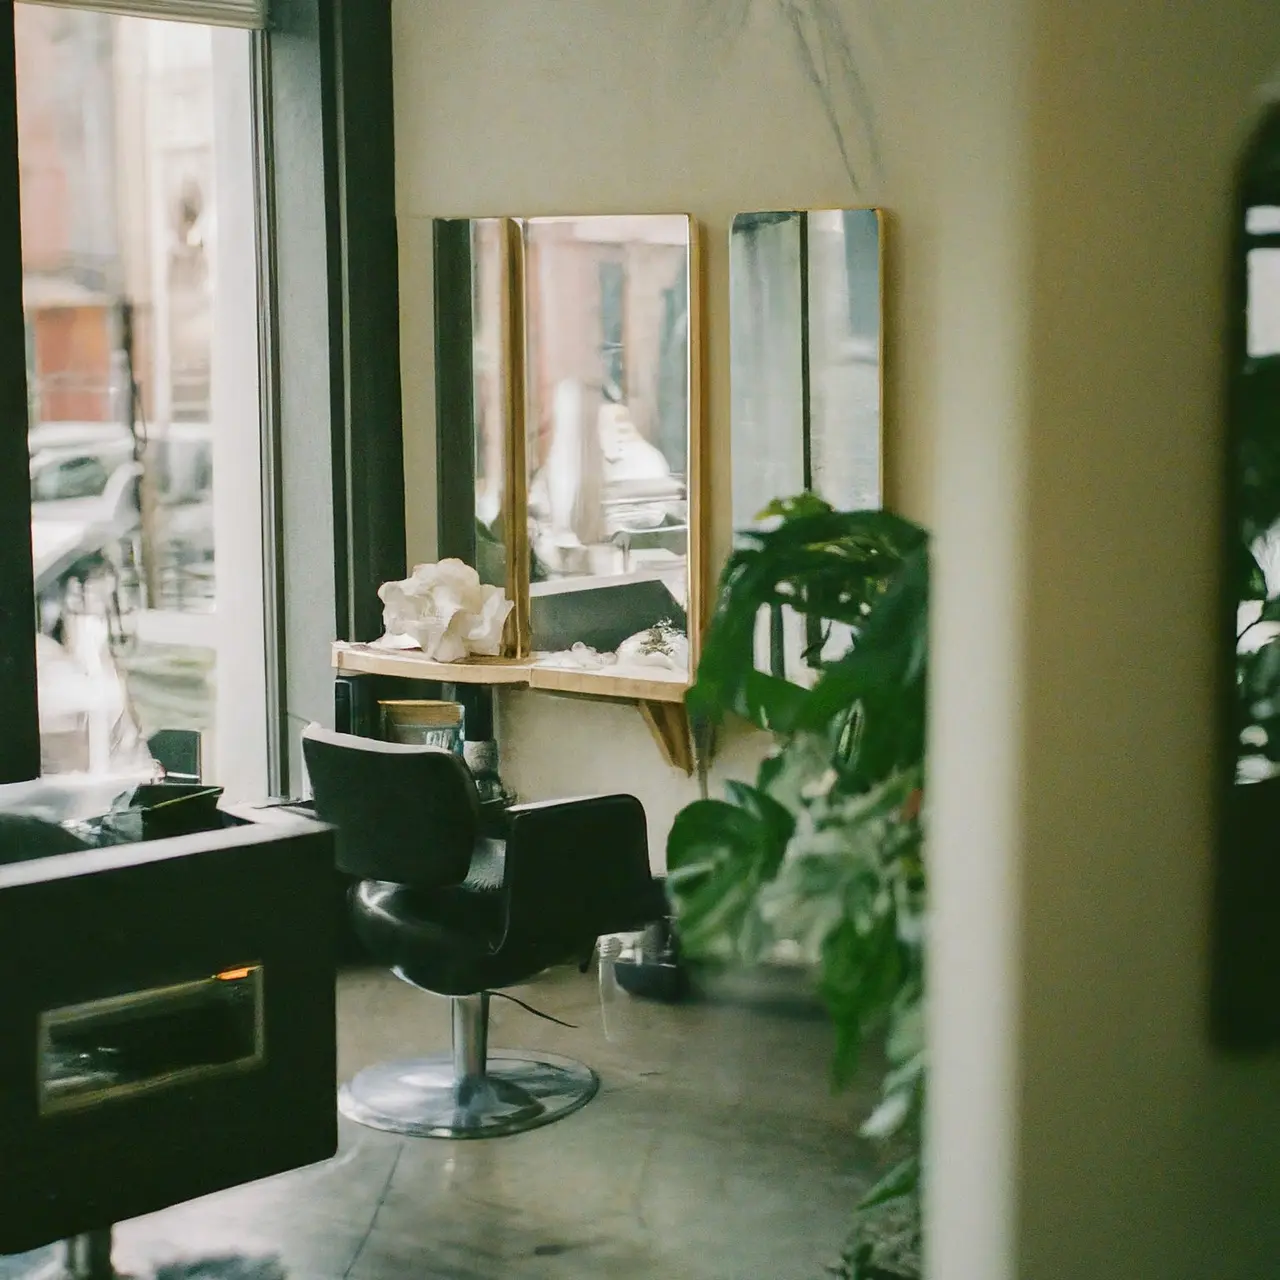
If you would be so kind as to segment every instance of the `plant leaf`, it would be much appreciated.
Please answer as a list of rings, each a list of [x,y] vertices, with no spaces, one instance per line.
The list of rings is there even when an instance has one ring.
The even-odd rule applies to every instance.
[[[922,998],[927,924],[922,822],[928,653],[929,557],[925,531],[887,512],[836,512],[809,494],[772,503],[766,514],[778,524],[742,534],[725,570],[689,704],[703,726],[735,713],[776,734],[775,751],[760,765],[755,783],[729,782],[723,801],[699,801],[678,815],[668,843],[669,886],[686,952],[730,961],[759,958],[784,939],[820,971],[820,989],[835,1031],[834,1083],[847,1084],[869,1039],[881,1036],[888,1061],[881,1096],[863,1131],[870,1136],[918,1135],[927,1076]],[[755,669],[758,614],[781,604],[805,618],[808,639],[839,629],[841,655],[823,660],[837,645],[811,645],[808,660],[822,665],[811,690]],[[1280,752],[1280,648],[1251,655],[1238,680],[1240,732],[1255,732],[1262,750]],[[863,1203],[911,1194],[919,1183],[918,1159],[902,1163]]]
[[[758,889],[776,874],[795,823],[790,814],[772,798],[744,784],[735,784],[733,794],[740,804],[711,799],[694,802],[678,814],[667,841],[668,890],[680,927],[682,946],[690,955],[724,959],[735,955],[748,958],[766,944],[756,920]]]
[[[1236,550],[1236,582],[1237,598],[1242,601],[1266,599],[1267,589],[1265,576],[1255,556],[1249,547],[1238,543]]]
[[[776,528],[746,530],[724,568],[695,683],[687,698],[690,710],[711,718],[734,712],[760,727],[788,733],[808,696],[805,689],[755,669],[756,618],[761,608],[784,603],[802,615],[844,624],[855,641],[904,559],[918,552],[927,544],[923,529],[885,511],[835,512],[814,497],[804,494],[771,504],[769,511],[783,520]]]
[[[911,1097],[906,1091],[895,1091],[886,1096],[858,1130],[862,1136],[873,1139],[883,1140],[898,1132],[911,1114]]]
[[[920,1184],[921,1163],[918,1155],[911,1155],[894,1166],[862,1197],[858,1204],[858,1211],[863,1212],[916,1193]]]

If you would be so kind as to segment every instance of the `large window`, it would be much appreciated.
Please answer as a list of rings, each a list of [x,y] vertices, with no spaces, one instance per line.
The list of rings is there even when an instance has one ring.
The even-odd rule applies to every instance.
[[[42,765],[45,772],[125,772],[148,765],[147,740],[160,730],[187,729],[202,735],[205,773],[239,791],[261,793],[267,773],[256,225],[259,205],[253,141],[250,32],[20,3],[15,14],[24,317],[27,339],[30,468]]]
[[[373,639],[381,629],[377,584],[404,575],[404,498],[401,442],[390,0],[277,0],[224,0],[49,0],[0,5],[0,723],[0,784],[28,781],[45,770],[127,769],[156,730],[195,729],[203,735],[205,773],[235,795],[296,794],[302,779],[295,739],[302,723],[333,717],[332,639]]]

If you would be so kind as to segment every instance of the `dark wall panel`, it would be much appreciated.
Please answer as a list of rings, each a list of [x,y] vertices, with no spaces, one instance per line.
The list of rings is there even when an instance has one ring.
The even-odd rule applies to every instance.
[[[30,521],[26,364],[23,313],[13,0],[0,0],[0,784],[27,780],[39,775],[40,765],[35,650],[35,618]]]

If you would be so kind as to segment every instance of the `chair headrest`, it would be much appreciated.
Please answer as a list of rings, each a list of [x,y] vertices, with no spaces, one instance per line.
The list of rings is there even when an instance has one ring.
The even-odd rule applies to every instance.
[[[447,749],[436,745],[393,743],[330,730],[313,721],[304,730],[302,735],[303,741],[316,741],[339,747],[378,754],[405,755],[417,755],[435,753],[453,755]]]
[[[433,746],[389,743],[336,732],[312,724],[303,733],[303,752],[319,818],[335,826],[338,867],[350,875],[426,888],[460,883],[466,875],[478,831],[479,799],[474,779],[462,760],[448,750]]]

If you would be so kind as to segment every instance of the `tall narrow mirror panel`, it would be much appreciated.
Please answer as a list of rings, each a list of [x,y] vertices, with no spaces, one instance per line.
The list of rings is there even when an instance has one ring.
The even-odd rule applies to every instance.
[[[474,435],[476,566],[482,582],[505,587],[508,579],[507,520],[509,512],[507,469],[507,444],[508,412],[505,370],[508,344],[506,275],[507,267],[505,224],[500,219],[481,219],[471,222],[472,372],[472,419]]]
[[[514,315],[511,303],[512,239],[518,228],[507,218],[437,220],[434,231],[437,368],[437,455],[440,558],[455,557],[475,567],[483,583],[503,587],[509,598],[516,599],[515,562],[509,553],[520,495],[512,493],[510,448],[512,387],[510,354]],[[514,653],[517,639],[512,625],[507,648]]]
[[[1276,928],[1280,889],[1280,860],[1276,859],[1280,825],[1280,103],[1268,111],[1245,153],[1237,201],[1229,317],[1229,443],[1224,572],[1225,604],[1223,620],[1224,697],[1218,871],[1212,1008],[1214,1029],[1221,1044],[1256,1050],[1280,1044],[1280,936]]]
[[[808,489],[840,509],[874,508],[882,505],[882,214],[876,209],[748,212],[735,217],[731,237],[731,317],[733,512],[735,528],[749,528],[770,501]]]
[[[688,633],[691,612],[691,509],[695,501],[691,309],[693,225],[688,216],[536,217],[524,222],[524,265],[527,521],[531,647],[544,660],[568,666],[642,668],[650,676],[687,680],[690,668]]]
[[[732,471],[732,505],[735,530],[747,530],[759,523],[770,503],[808,490],[842,510],[877,508],[883,503],[883,216],[878,209],[846,209],[741,213],[733,221],[730,244]],[[812,684],[815,655],[845,645],[848,637],[819,634],[786,606],[760,614],[755,657],[758,668],[800,684]]]

